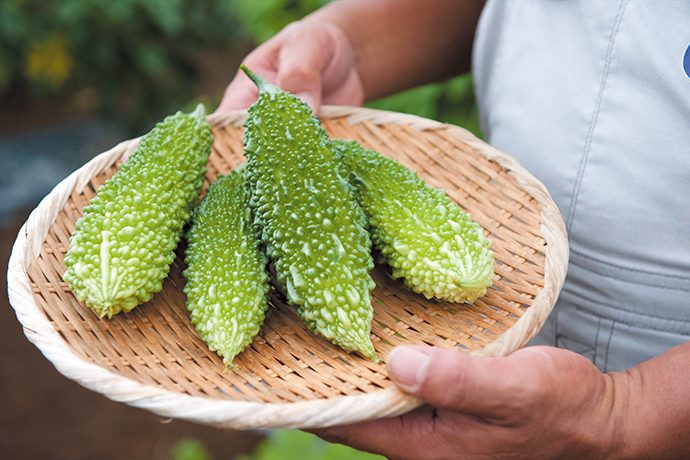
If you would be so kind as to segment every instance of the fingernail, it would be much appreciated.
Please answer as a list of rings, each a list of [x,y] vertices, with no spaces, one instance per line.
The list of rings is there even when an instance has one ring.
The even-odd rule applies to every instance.
[[[430,359],[429,355],[421,348],[406,346],[395,348],[388,357],[388,370],[391,377],[401,390],[409,393],[413,393],[418,390],[425,378]]]
[[[316,112],[315,101],[314,97],[311,94],[307,93],[299,93],[296,95],[312,109],[312,111]]]

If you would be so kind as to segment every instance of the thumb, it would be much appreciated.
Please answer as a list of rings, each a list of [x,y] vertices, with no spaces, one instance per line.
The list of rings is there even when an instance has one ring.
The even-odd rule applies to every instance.
[[[492,417],[503,417],[517,402],[522,400],[530,384],[528,374],[509,358],[494,358],[474,357],[458,351],[422,346],[402,346],[393,350],[388,358],[388,369],[390,377],[401,390],[418,397],[433,407],[460,411],[471,414]]]

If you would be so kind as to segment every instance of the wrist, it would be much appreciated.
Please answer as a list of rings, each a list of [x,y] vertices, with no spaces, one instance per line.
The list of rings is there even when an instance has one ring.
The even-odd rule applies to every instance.
[[[622,459],[631,458],[629,450],[630,426],[630,400],[632,380],[627,372],[613,372],[602,375],[605,381],[605,393],[600,402],[597,418],[602,421],[600,428],[600,435],[597,439],[597,448],[598,458]]]
[[[612,425],[617,427],[619,437],[618,448],[612,452],[611,458],[652,458],[656,459],[677,458],[690,458],[690,444],[688,438],[690,423],[690,405],[687,398],[690,369],[687,364],[690,357],[690,342],[674,348],[661,355],[622,372],[608,374],[614,384],[615,412],[619,415],[611,420]]]
[[[603,458],[610,459],[625,458],[625,429],[628,411],[627,406],[627,383],[624,377],[619,375],[599,373],[595,385],[586,385],[580,388],[578,392],[573,392],[572,388],[567,391],[567,396],[573,403],[569,410],[562,414],[567,420],[565,430],[564,442],[559,458]]]
[[[662,427],[662,423],[656,423],[653,419],[658,412],[658,408],[654,407],[654,402],[646,400],[643,390],[643,380],[639,367],[635,367],[625,371],[609,373],[613,382],[615,395],[615,413],[618,415],[610,420],[613,431],[617,433],[617,448],[611,452],[610,458],[619,459],[654,458],[669,458],[668,455],[663,455],[661,446],[648,445],[650,440],[656,437],[654,431]],[[676,458],[673,454],[670,458]]]

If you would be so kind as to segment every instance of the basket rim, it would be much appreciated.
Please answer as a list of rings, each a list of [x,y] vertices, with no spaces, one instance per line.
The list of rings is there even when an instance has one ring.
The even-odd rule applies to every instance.
[[[78,356],[62,338],[35,302],[28,275],[29,265],[39,254],[48,231],[74,189],[83,188],[93,175],[118,158],[126,158],[136,147],[139,139],[131,139],[120,143],[111,149],[98,155],[61,181],[38,205],[21,228],[13,246],[8,266],[8,297],[26,336],[64,376],[91,390],[102,394],[110,399],[153,412],[160,416],[175,418],[232,429],[287,428],[313,428],[347,424],[370,419],[399,415],[422,405],[424,401],[393,388],[361,394],[284,403],[267,403],[194,396],[143,383],[116,373]],[[515,178],[524,191],[528,192],[541,206],[541,234],[546,243],[544,285],[537,294],[533,303],[514,325],[492,342],[471,354],[486,356],[504,356],[524,345],[537,333],[550,313],[564,282],[569,254],[566,229],[561,215],[545,186],[514,159],[477,138],[464,128],[408,114],[349,106],[321,106],[320,118],[346,118],[352,125],[365,122],[377,124],[404,124],[419,130],[445,129],[486,158],[497,163]],[[212,125],[240,127],[246,116],[246,109],[208,116],[208,120]]]

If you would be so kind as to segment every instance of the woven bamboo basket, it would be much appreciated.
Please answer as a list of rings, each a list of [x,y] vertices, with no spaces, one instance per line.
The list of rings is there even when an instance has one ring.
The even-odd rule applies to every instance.
[[[14,246],[8,269],[9,298],[28,339],[67,377],[110,398],[169,417],[235,429],[282,427],[321,427],[401,414],[420,405],[422,401],[396,390],[386,373],[385,356],[397,345],[411,343],[459,349],[477,355],[503,356],[521,347],[538,332],[550,312],[564,280],[568,256],[566,232],[560,214],[543,185],[515,161],[460,128],[408,115],[349,107],[324,107],[320,117],[330,136],[354,139],[409,166],[431,185],[442,188],[483,226],[491,239],[496,259],[494,286],[472,306],[430,301],[406,289],[400,281],[391,279],[385,267],[377,266],[372,273],[377,285],[373,293],[374,316],[371,339],[383,362],[378,364],[343,351],[308,331],[278,293],[270,294],[271,313],[250,348],[239,355],[230,369],[199,339],[184,308],[182,246],[162,291],[150,302],[110,320],[100,319],[73,296],[62,278],[69,239],[83,207],[99,187],[135,149],[138,140],[129,140],[98,156],[63,180],[38,206],[21,229]],[[244,111],[209,117],[215,138],[207,176],[207,183],[242,162],[242,126]]]

